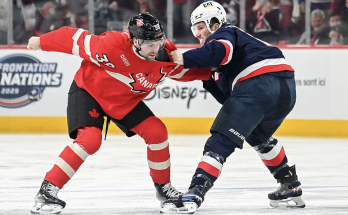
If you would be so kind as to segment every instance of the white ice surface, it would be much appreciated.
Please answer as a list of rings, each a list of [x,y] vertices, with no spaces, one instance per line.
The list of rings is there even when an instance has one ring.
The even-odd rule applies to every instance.
[[[260,160],[256,152],[246,144],[243,150],[238,150],[229,157],[223,168],[222,174],[213,187],[206,196],[205,201],[195,214],[199,215],[224,214],[247,214],[284,215],[300,214],[325,215],[348,214],[348,139],[318,138],[299,138],[277,137],[283,144],[289,160],[289,165],[296,164],[298,176],[303,188],[303,198],[306,203],[306,208],[286,210],[274,209],[269,206],[267,194],[277,188],[277,183]],[[160,209],[159,204],[155,197],[155,190],[147,168],[146,146],[141,138],[137,137],[128,138],[120,135],[108,135],[107,141],[103,141],[101,149],[94,155],[90,156],[73,177],[59,193],[59,197],[68,204],[61,215],[100,214],[105,215],[120,214],[159,214]],[[51,169],[57,157],[67,144],[71,142],[67,135],[37,135],[0,134],[0,215],[17,215],[28,214],[33,204],[33,199],[38,190],[47,171]],[[169,135],[172,169],[172,184],[181,191],[185,191],[189,185],[190,180],[201,157],[203,146],[208,136],[204,135]]]

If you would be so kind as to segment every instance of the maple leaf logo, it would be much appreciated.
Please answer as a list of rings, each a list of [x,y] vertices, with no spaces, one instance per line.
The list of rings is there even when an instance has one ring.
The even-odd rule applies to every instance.
[[[95,107],[93,110],[88,112],[92,118],[93,117],[95,119],[99,117],[100,114],[96,112],[96,111]]]
[[[143,20],[144,19],[140,19],[138,20],[137,21],[137,26],[139,26],[139,27],[143,25],[144,25]]]
[[[146,92],[145,90],[138,89],[140,90],[134,89],[139,87],[135,86],[137,83],[137,81],[133,74],[130,74],[131,78],[132,78],[132,82],[129,82],[129,84],[130,84],[132,88],[131,90],[135,92],[135,94],[147,93]],[[166,73],[163,72],[163,68],[161,68],[160,71],[161,76],[159,80],[158,79],[157,84],[161,83],[165,78]],[[146,76],[148,76],[148,73],[145,73]],[[140,84],[141,86],[141,83]]]
[[[134,85],[132,85],[137,83],[137,82],[133,74],[130,74],[130,75],[132,79],[131,83],[130,81],[129,84],[131,87],[132,89],[130,90],[135,92],[135,94],[147,93],[145,92],[147,91],[142,90],[138,89],[140,90],[136,90]]]
[[[134,94],[138,94],[145,93],[149,92],[159,84],[164,81],[165,78],[167,73],[163,72],[163,68],[161,68],[159,72],[160,74],[153,73],[155,77],[156,78],[160,77],[157,81],[150,78],[148,75],[152,73],[139,73],[137,74],[133,73],[129,73],[129,77],[125,76],[125,75],[113,72],[106,70],[105,71],[114,78],[120,81],[130,87],[132,92],[134,92]],[[136,76],[139,75],[139,77]]]

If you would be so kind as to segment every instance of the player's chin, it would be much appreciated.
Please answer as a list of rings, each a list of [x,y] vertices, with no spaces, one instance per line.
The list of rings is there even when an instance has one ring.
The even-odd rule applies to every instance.
[[[148,55],[147,60],[150,61],[154,61],[156,56],[157,55]]]

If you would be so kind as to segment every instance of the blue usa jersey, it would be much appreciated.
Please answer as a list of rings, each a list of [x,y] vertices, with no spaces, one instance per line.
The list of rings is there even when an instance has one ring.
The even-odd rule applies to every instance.
[[[262,74],[269,73],[276,76],[285,77],[294,77],[294,70],[285,59],[281,51],[277,48],[246,33],[240,29],[232,25],[224,25],[207,38],[203,47],[187,51],[183,54],[184,58],[184,68],[203,68],[216,67],[218,68],[209,81],[205,82],[203,86],[221,103],[232,94],[234,86],[239,82]]]

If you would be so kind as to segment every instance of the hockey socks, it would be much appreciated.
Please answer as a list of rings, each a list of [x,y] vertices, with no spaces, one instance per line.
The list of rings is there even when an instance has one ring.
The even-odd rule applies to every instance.
[[[282,178],[283,177],[288,174],[289,168],[287,162],[288,162],[286,154],[284,149],[281,143],[276,139],[271,137],[266,142],[256,146],[254,146],[254,148],[263,162],[276,179]]]
[[[155,116],[151,116],[133,128],[131,130],[137,134],[142,137],[148,146],[147,149],[147,153],[148,165],[150,169],[150,174],[154,182],[158,184],[165,184],[170,182],[170,158],[168,136],[167,129],[161,120]]]
[[[89,155],[91,155],[98,151],[101,145],[102,139],[101,129],[93,126],[84,126],[78,130],[77,137],[74,142],[65,147],[65,148],[59,156],[55,164],[51,170],[47,173],[44,180],[49,181],[60,189],[70,180]]]

